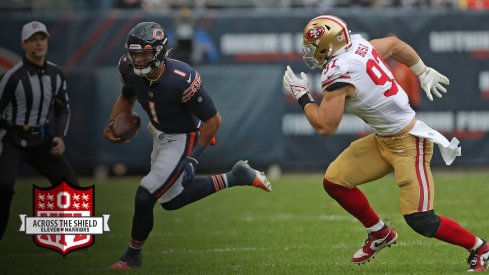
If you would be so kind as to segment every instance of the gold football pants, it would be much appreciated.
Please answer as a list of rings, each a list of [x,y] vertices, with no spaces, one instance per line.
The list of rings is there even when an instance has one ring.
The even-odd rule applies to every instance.
[[[433,209],[434,189],[434,183],[430,168],[430,163],[433,152],[433,143],[429,140],[407,134],[391,137],[382,137],[375,134],[371,134],[351,143],[351,145],[340,154],[329,166],[325,174],[325,178],[329,181],[336,184],[350,188],[378,179],[394,171],[397,184],[400,189],[400,210],[403,215],[427,211]]]

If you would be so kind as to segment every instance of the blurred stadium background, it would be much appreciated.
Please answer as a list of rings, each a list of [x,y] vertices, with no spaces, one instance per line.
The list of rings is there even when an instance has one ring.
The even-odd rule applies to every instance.
[[[291,65],[297,71],[303,70],[310,75],[313,93],[320,97],[319,84],[320,71],[309,71],[302,61],[300,48],[302,29],[309,19],[320,14],[334,14],[346,20],[353,33],[360,33],[370,39],[395,34],[415,47],[428,65],[447,75],[451,81],[448,94],[443,99],[430,102],[422,93],[418,113],[420,118],[449,137],[456,136],[463,145],[463,154],[452,167],[464,169],[473,167],[485,169],[489,164],[489,61],[489,1],[483,0],[193,0],[155,0],[3,0],[0,4],[0,74],[21,59],[20,36],[22,25],[35,19],[46,24],[51,35],[48,59],[62,66],[67,77],[72,108],[72,119],[67,141],[68,155],[79,175],[103,177],[115,174],[142,174],[148,170],[151,139],[143,128],[130,145],[113,145],[103,140],[102,133],[113,102],[120,92],[120,84],[116,66],[121,55],[127,32],[139,21],[156,21],[167,29],[173,49],[170,56],[186,60],[199,70],[203,78],[203,84],[213,96],[223,117],[223,125],[217,137],[219,143],[205,152],[199,168],[202,173],[226,170],[238,159],[249,159],[254,166],[271,171],[320,171],[353,140],[370,130],[362,121],[347,115],[335,136],[327,139],[318,136],[307,123],[297,103],[282,90],[282,75],[286,65]],[[432,163],[433,167],[445,167],[437,151]],[[23,167],[23,175],[32,175],[32,171]]]
[[[302,62],[300,45],[303,26],[313,17],[322,14],[334,14],[346,20],[353,32],[373,39],[394,33],[415,47],[428,65],[447,75],[452,83],[443,99],[429,102],[422,91],[418,112],[420,118],[449,137],[455,136],[462,142],[463,154],[445,173],[437,171],[437,213],[447,213],[478,234],[487,234],[488,224],[485,211],[476,211],[486,199],[488,191],[489,143],[489,0],[130,0],[0,0],[0,75],[22,57],[20,34],[23,24],[33,20],[45,22],[51,35],[48,59],[62,66],[67,77],[72,108],[72,120],[67,139],[67,153],[84,185],[96,185],[96,216],[111,214],[110,222],[111,232],[97,237],[95,245],[62,258],[55,252],[35,246],[30,236],[18,231],[20,214],[32,214],[32,184],[48,186],[48,182],[24,165],[17,183],[6,237],[0,245],[0,274],[64,273],[69,272],[103,274],[125,247],[129,236],[134,194],[140,175],[149,171],[150,135],[143,128],[129,145],[113,145],[103,139],[102,130],[121,87],[116,66],[122,53],[127,32],[139,21],[156,21],[167,29],[173,49],[171,56],[189,61],[202,74],[204,86],[213,96],[223,117],[217,145],[208,149],[200,162],[199,171],[207,173],[226,170],[238,159],[249,159],[251,164],[276,176],[282,171],[290,174],[273,181],[275,192],[267,193],[251,188],[233,188],[174,212],[155,210],[155,227],[145,248],[145,268],[136,273],[173,274],[337,274],[445,274],[464,271],[467,253],[461,249],[432,240],[422,239],[407,226],[399,214],[397,188],[390,176],[362,188],[383,218],[397,229],[401,237],[397,246],[382,253],[372,264],[359,267],[349,264],[351,254],[365,238],[362,226],[325,194],[321,186],[322,171],[349,143],[371,130],[360,120],[346,115],[335,137],[325,139],[315,134],[305,119],[298,104],[282,90],[282,77],[286,64],[309,73],[314,95],[320,97],[319,79],[321,71],[309,71]],[[431,166],[439,170],[445,167],[437,150]],[[105,177],[125,174],[135,175],[128,177]]]

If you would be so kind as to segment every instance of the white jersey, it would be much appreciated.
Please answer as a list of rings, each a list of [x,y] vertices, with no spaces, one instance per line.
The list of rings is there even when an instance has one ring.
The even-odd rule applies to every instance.
[[[330,90],[340,83],[348,83],[354,86],[356,91],[354,96],[346,99],[345,106],[345,112],[353,114],[359,117],[372,127],[377,134],[382,135],[394,135],[408,125],[415,115],[415,113],[410,106],[407,95],[401,87],[394,79],[393,75],[390,70],[370,43],[364,39],[359,35],[351,35],[352,46],[349,50],[333,57],[324,68],[321,79],[322,88],[324,92],[335,92]]]

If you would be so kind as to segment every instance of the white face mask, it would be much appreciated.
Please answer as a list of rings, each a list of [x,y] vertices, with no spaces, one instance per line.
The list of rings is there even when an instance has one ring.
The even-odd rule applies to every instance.
[[[312,44],[308,44],[310,45],[303,45],[302,49],[304,54],[303,57],[303,59],[305,63],[310,69],[321,68],[322,68],[322,64],[320,64],[318,60],[314,57],[314,54],[316,50],[316,45]]]

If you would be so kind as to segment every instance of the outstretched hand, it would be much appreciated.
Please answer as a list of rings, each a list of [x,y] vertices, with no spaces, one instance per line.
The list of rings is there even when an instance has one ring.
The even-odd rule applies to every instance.
[[[423,73],[418,76],[420,80],[421,86],[430,100],[433,101],[432,93],[439,98],[442,98],[442,94],[439,92],[445,93],[447,92],[446,88],[441,85],[449,85],[449,79],[434,69],[427,66]]]

